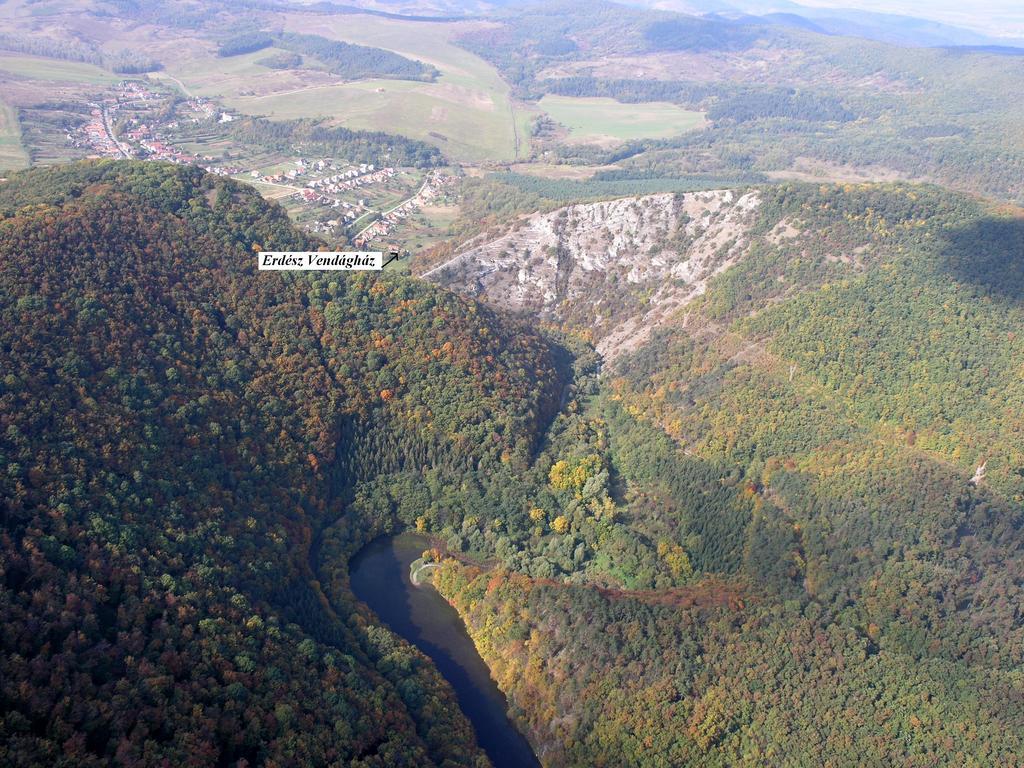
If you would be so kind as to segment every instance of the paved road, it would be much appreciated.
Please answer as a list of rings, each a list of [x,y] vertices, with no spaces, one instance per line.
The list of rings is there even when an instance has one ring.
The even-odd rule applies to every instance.
[[[109,116],[106,107],[101,105],[100,107],[102,122],[103,126],[108,138],[115,146],[120,154],[127,159],[131,159],[132,155],[124,149],[121,142],[116,137],[110,125]]]
[[[381,218],[369,224],[353,237],[353,241],[359,239],[368,229],[391,213],[412,201],[418,199],[430,182],[430,176],[428,176],[415,194],[409,198],[398,203],[386,211],[381,211]],[[369,215],[372,211],[364,215]]]

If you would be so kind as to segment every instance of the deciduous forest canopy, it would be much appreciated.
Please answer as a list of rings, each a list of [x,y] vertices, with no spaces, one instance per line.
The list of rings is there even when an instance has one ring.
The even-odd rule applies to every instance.
[[[457,482],[480,466],[524,464],[560,393],[557,356],[548,343],[524,328],[502,326],[488,309],[403,278],[255,278],[254,249],[308,248],[314,244],[252,190],[188,169],[146,164],[93,163],[28,173],[4,185],[0,194],[4,315],[3,470],[2,751],[4,764],[223,764],[359,762],[364,765],[482,764],[470,730],[431,667],[405,644],[374,628],[345,590],[319,586],[309,561],[312,542],[326,530],[343,529],[345,551],[397,522],[391,503],[353,504],[366,484],[378,495],[407,475]]]

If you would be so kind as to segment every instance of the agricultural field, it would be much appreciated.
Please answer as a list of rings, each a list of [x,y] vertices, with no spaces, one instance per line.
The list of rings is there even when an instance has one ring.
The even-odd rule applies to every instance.
[[[508,169],[514,173],[546,179],[557,180],[585,181],[591,178],[596,172],[612,170],[617,167],[613,165],[562,165],[538,162],[512,164]]]
[[[273,201],[282,201],[294,196],[296,192],[295,188],[281,184],[266,182],[247,178],[247,174],[239,174],[233,177],[238,181],[251,185],[260,193],[263,198]],[[289,209],[290,215],[293,211]]]
[[[655,102],[639,104],[625,104],[609,98],[594,98],[545,95],[538,104],[553,119],[568,129],[571,142],[611,144],[631,140],[649,138],[666,138],[702,127],[706,121],[702,113],[687,110],[677,105],[665,102]]]
[[[51,59],[21,54],[0,53],[0,74],[10,74],[31,80],[68,83],[81,83],[99,85],[114,83],[123,78],[92,64]]]
[[[440,24],[409,22],[375,16],[354,16],[316,17],[302,14],[289,17],[287,25],[290,31],[308,32],[359,45],[371,45],[420,60],[436,68],[441,74],[436,83],[422,83],[416,94],[424,105],[414,111],[403,110],[403,94],[386,91],[367,120],[383,120],[388,130],[435,143],[444,153],[457,160],[506,162],[528,155],[529,122],[536,111],[512,100],[509,86],[491,64],[453,42],[457,38],[482,26],[476,22]],[[430,122],[421,122],[422,111],[428,103],[430,107]]]
[[[168,61],[166,73],[152,73],[151,77],[176,80],[178,87],[189,95],[229,99],[298,93],[310,88],[339,84],[339,78],[325,71],[309,68],[313,65],[309,61],[302,70],[274,70],[257,63],[261,60],[280,51],[270,48],[236,56],[220,57],[212,50],[197,46],[194,50],[198,55]]]
[[[279,119],[310,117],[326,118],[351,129],[380,130],[426,141],[437,146],[454,159],[472,162],[499,161],[514,158],[514,141],[510,113],[506,106],[499,113],[492,103],[463,88],[443,83],[422,83],[384,79],[360,81],[341,85],[315,86],[273,95],[246,97],[224,97],[225,104],[241,112]],[[525,127],[518,126],[519,136],[525,135]]]
[[[91,64],[50,59],[24,54],[1,53],[0,59],[0,169],[54,163],[84,157],[83,153],[70,146],[66,137],[68,131],[86,120],[92,102],[107,88],[122,78]]]
[[[460,211],[459,206],[454,204],[426,205],[396,229],[393,239],[400,243],[414,255],[419,252],[441,243],[451,237],[450,227],[458,218]]]
[[[317,69],[274,71],[256,63],[274,52],[275,48],[223,59],[210,50],[197,45],[190,56],[165,60],[168,76],[176,78],[193,94],[220,99],[231,109],[276,119],[322,117],[349,128],[383,130],[434,144],[453,159],[465,162],[507,162],[526,155],[530,121],[536,115],[536,109],[513,103],[508,86],[490,64],[452,43],[454,37],[476,27],[475,23],[434,23],[405,21],[353,14],[334,18],[319,15],[293,14],[285,17],[286,31],[319,35],[340,41],[383,48],[436,67],[442,73],[435,83],[384,79],[341,83],[338,77]]]
[[[0,101],[0,171],[18,169],[27,167],[29,163],[29,157],[22,144],[20,128],[15,110]]]

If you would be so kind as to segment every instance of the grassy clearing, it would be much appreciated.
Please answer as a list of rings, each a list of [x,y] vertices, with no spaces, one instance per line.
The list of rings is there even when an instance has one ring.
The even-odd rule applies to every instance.
[[[255,62],[277,52],[277,49],[263,49],[252,53],[229,57],[219,57],[209,52],[201,52],[199,56],[187,57],[167,64],[167,72],[180,80],[189,87],[190,91],[202,96],[218,96],[246,91],[262,84],[260,78],[270,77],[274,80],[279,79],[283,73],[274,71]]]
[[[474,23],[451,23],[409,22],[370,16],[319,17],[304,15],[292,15],[287,22],[287,30],[315,34],[351,43],[383,48],[434,66],[442,72],[442,82],[482,92],[490,96],[507,97],[509,89],[496,70],[483,60],[453,43],[455,37],[475,27]]]
[[[86,83],[99,85],[117,82],[125,77],[116,75],[91,64],[56,60],[18,54],[0,54],[0,71],[6,72],[34,80],[58,82]]]
[[[393,80],[369,80],[340,85],[312,86],[300,91],[264,96],[226,98],[225,103],[244,113],[264,115],[273,119],[309,117],[325,117],[352,129],[379,130],[424,140],[436,145],[453,158],[472,161],[499,160],[511,157],[513,140],[510,112],[497,112],[492,105],[475,103],[474,95],[456,86]]]
[[[372,113],[364,113],[364,117],[399,133],[430,141],[452,156],[461,159],[507,161],[515,158],[516,131],[520,141],[520,156],[525,155],[530,115],[520,107],[513,109],[508,86],[491,65],[452,42],[455,37],[473,28],[474,23],[440,23],[406,22],[369,16],[318,20],[303,16],[289,18],[289,27],[320,34],[347,42],[382,47],[435,66],[442,74],[437,83],[418,85],[415,106],[403,104],[406,94],[399,92],[396,99],[381,99]],[[444,141],[431,134],[440,134],[449,140]]]
[[[29,167],[29,157],[22,143],[21,132],[15,110],[9,106],[0,102],[0,171],[7,170],[14,170]]]
[[[701,127],[704,123],[703,113],[688,111],[672,103],[660,102],[640,104],[624,104],[609,98],[586,98],[546,95],[540,102],[540,107],[554,119],[568,128],[572,140],[583,142],[599,142],[622,141],[647,138],[665,138]]]
[[[509,170],[513,172],[546,179],[583,181],[587,180],[599,171],[614,169],[618,166],[610,165],[556,165],[536,162],[534,163],[522,163],[511,165]]]
[[[243,174],[232,177],[236,180],[254,186],[264,199],[273,200],[282,200],[296,194],[297,189],[289,185],[265,183],[252,178],[247,174]]]
[[[386,131],[430,142],[455,159],[472,162],[514,160],[517,134],[521,156],[525,154],[531,110],[512,106],[507,85],[492,66],[452,43],[454,36],[470,28],[470,23],[411,22],[360,15],[333,17],[304,14],[287,15],[285,28],[292,32],[315,34],[346,42],[379,47],[435,66],[442,73],[435,84],[384,79],[344,83],[322,71],[272,71],[255,63],[269,54],[267,50],[223,60],[209,53],[168,63],[168,71],[197,94],[221,98],[229,106],[244,113],[264,115],[273,119],[323,117],[350,128]]]
[[[169,65],[164,72],[149,73],[148,78],[174,84],[177,89],[189,95],[217,99],[231,106],[240,100],[277,96],[282,97],[298,95],[320,88],[343,84],[338,77],[320,69],[273,70],[256,63],[269,48],[253,53],[224,59],[203,51],[194,58],[183,58]]]
[[[426,248],[434,246],[450,237],[449,227],[457,220],[460,210],[458,205],[430,205],[423,208],[399,224],[391,238],[414,254]]]

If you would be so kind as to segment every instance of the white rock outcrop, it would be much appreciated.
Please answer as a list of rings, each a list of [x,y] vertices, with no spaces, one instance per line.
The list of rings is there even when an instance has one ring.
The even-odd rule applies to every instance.
[[[530,312],[578,327],[591,325],[599,351],[609,358],[643,343],[653,330],[676,310],[703,293],[709,280],[740,260],[749,246],[749,233],[761,200],[756,190],[740,194],[729,189],[681,194],[661,194],[568,206],[550,213],[533,215],[514,230],[487,242],[471,242],[445,263],[424,273],[423,277],[482,298],[502,307]]]

